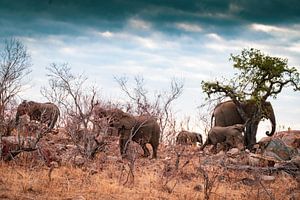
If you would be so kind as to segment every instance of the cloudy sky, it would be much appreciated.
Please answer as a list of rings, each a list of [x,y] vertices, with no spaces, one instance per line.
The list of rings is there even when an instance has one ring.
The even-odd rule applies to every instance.
[[[89,77],[89,81],[97,84],[106,98],[124,98],[118,85],[114,80],[114,76],[126,75],[132,80],[135,75],[143,75],[147,87],[158,90],[168,88],[171,78],[176,77],[184,81],[184,93],[176,103],[175,108],[177,115],[196,117],[195,108],[203,102],[204,97],[200,86],[201,80],[212,80],[219,76],[231,77],[234,72],[229,59],[230,53],[237,54],[244,48],[257,48],[270,55],[288,58],[290,66],[295,66],[300,72],[300,3],[296,0],[164,0],[112,0],[108,1],[86,0],[0,0],[0,32],[1,46],[5,38],[15,37],[20,39],[27,47],[32,57],[31,87],[22,94],[20,98],[39,100],[43,99],[40,93],[40,86],[47,85],[46,68],[51,63],[67,63],[71,66],[74,73],[84,72]],[[296,93],[287,88],[276,100],[270,100],[273,104],[276,114],[278,125],[300,130],[300,92]]]

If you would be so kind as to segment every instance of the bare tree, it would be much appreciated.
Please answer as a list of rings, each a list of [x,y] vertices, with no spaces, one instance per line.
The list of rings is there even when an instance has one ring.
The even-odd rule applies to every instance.
[[[46,97],[49,101],[57,103],[67,115],[73,118],[77,118],[76,122],[77,121],[87,129],[93,109],[96,104],[97,90],[93,85],[88,91],[86,86],[86,82],[88,78],[83,74],[75,75],[71,72],[71,68],[66,64],[59,65],[54,63],[46,69],[50,72],[46,75],[49,77],[49,84],[50,88],[42,87],[41,90],[42,95]]]
[[[145,83],[143,77],[139,76],[134,77],[135,84],[131,89],[128,85],[128,77],[115,77],[115,79],[125,93],[129,98],[127,105],[127,110],[135,113],[139,115],[145,114],[149,114],[157,117],[159,122],[162,133],[160,139],[168,137],[166,134],[166,129],[170,128],[174,128],[174,117],[171,106],[174,101],[182,95],[184,85],[183,82],[178,80],[174,78],[171,80],[170,87],[170,91],[155,91],[151,98],[150,93],[145,87]]]
[[[29,69],[31,65],[30,61],[30,57],[25,46],[19,40],[15,39],[11,39],[9,40],[5,40],[4,50],[0,54],[1,61],[0,76],[0,104],[1,102],[0,109],[2,115],[8,102],[18,94],[21,90],[23,83],[23,78],[30,73]]]
[[[30,73],[31,62],[30,61],[30,56],[26,48],[21,41],[13,38],[9,40],[5,40],[4,45],[4,49],[0,53],[0,115],[3,120],[4,114],[7,104],[21,91],[23,85],[24,77]]]
[[[31,67],[30,57],[25,46],[23,45],[21,41],[12,38],[12,39],[4,41],[4,45],[3,49],[0,53],[0,140],[3,135],[9,135],[11,131],[13,123],[11,112],[7,112],[9,108],[10,104],[12,104],[15,97],[22,89],[24,77],[30,73],[30,65]]]
[[[89,158],[91,158],[95,155],[95,151],[97,151],[100,144],[95,138],[97,138],[97,134],[89,130],[89,124],[93,124],[92,116],[93,110],[97,103],[96,99],[97,97],[97,90],[93,85],[89,90],[86,85],[87,77],[83,74],[75,75],[71,72],[71,68],[66,64],[59,65],[54,63],[49,67],[47,68],[48,72],[49,82],[50,88],[42,87],[41,90],[42,95],[46,97],[50,101],[57,103],[60,107],[63,113],[66,129],[73,141],[77,146],[81,153]]]

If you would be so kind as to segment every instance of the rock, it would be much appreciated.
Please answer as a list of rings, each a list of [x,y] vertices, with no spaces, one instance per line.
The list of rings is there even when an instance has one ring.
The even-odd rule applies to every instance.
[[[296,156],[291,159],[291,161],[292,163],[296,165],[296,166],[300,168],[300,156],[298,155]]]
[[[241,180],[241,181],[244,185],[251,186],[255,185],[257,182],[256,180],[248,178],[244,178],[242,179]]]
[[[258,152],[260,150],[264,150],[268,144],[272,141],[273,138],[271,137],[262,137],[264,138],[260,138],[262,139],[257,143],[259,147],[257,148]]]
[[[120,159],[119,158],[118,156],[107,156],[107,159],[111,161],[115,161],[114,162]]]
[[[1,155],[0,155],[3,160],[8,161],[19,154],[19,153],[23,151],[20,149],[28,148],[26,149],[34,148],[34,143],[36,140],[36,138],[32,137],[14,136],[9,136],[5,137],[2,137],[0,143],[1,150],[0,148]]]
[[[266,144],[265,144],[263,149],[262,149],[264,157],[265,156],[269,156],[274,158],[280,161],[285,160],[289,160],[297,153],[296,149],[289,147],[280,139],[278,138],[274,138]]]
[[[274,176],[263,175],[261,176],[261,180],[262,180],[266,182],[271,182],[275,181],[275,177]]]
[[[277,132],[275,136],[276,138],[280,138],[287,146],[294,148],[300,148],[300,130],[288,130],[290,131],[285,131]]]
[[[218,156],[217,157],[225,155],[225,152],[222,150],[219,152],[214,156]]]
[[[241,151],[237,148],[234,148],[230,149],[227,153],[228,155],[233,156],[238,155],[240,152]]]
[[[234,158],[228,158],[228,162],[234,164],[238,164],[239,163],[238,159]]]
[[[203,190],[203,186],[201,185],[196,185],[196,187],[195,185],[193,189],[196,191],[201,192]]]
[[[260,159],[250,156],[249,157],[249,165],[252,166],[259,166],[260,164]]]
[[[169,157],[165,157],[165,160],[171,160],[172,158],[168,156]]]
[[[249,153],[251,154],[248,155],[248,162],[250,166],[257,166],[261,167],[274,166],[274,164],[273,160],[270,159],[265,157],[258,154]]]

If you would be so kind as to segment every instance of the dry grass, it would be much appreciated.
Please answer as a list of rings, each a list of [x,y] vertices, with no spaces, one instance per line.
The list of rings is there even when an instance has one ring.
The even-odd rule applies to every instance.
[[[253,172],[245,172],[228,170],[220,165],[214,160],[207,162],[210,157],[200,155],[198,151],[197,147],[187,147],[184,149],[160,146],[157,160],[152,160],[143,158],[139,158],[135,161],[133,172],[134,178],[130,176],[127,181],[127,176],[129,172],[129,166],[127,161],[120,158],[117,143],[112,143],[109,151],[99,153],[93,161],[87,160],[82,166],[77,166],[69,162],[62,163],[54,168],[49,176],[50,168],[45,165],[42,160],[37,159],[37,155],[20,155],[15,161],[7,162],[0,162],[0,199],[94,199],[204,199],[205,185],[210,191],[208,198],[214,199],[300,199],[299,190],[296,179],[285,173],[272,174],[277,178],[272,182],[259,181],[255,179],[261,174]],[[201,162],[201,167],[208,176],[206,183],[202,172],[199,169]],[[178,158],[178,152],[182,153]]]

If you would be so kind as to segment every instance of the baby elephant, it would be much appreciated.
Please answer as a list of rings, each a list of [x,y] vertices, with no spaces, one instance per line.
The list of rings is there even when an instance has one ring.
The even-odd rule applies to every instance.
[[[224,147],[226,151],[234,147],[241,149],[243,148],[243,141],[244,141],[243,137],[242,132],[244,132],[245,126],[242,124],[235,124],[235,125],[224,127],[215,126],[209,131],[207,140],[204,144],[199,150],[203,150],[207,145],[213,145],[213,148],[215,152],[216,150],[217,144],[219,143],[224,146]]]
[[[199,134],[195,132],[191,132],[183,130],[181,131],[180,131],[176,138],[176,143],[182,145],[196,145],[198,141],[202,146],[203,141],[202,143],[202,136]]]

